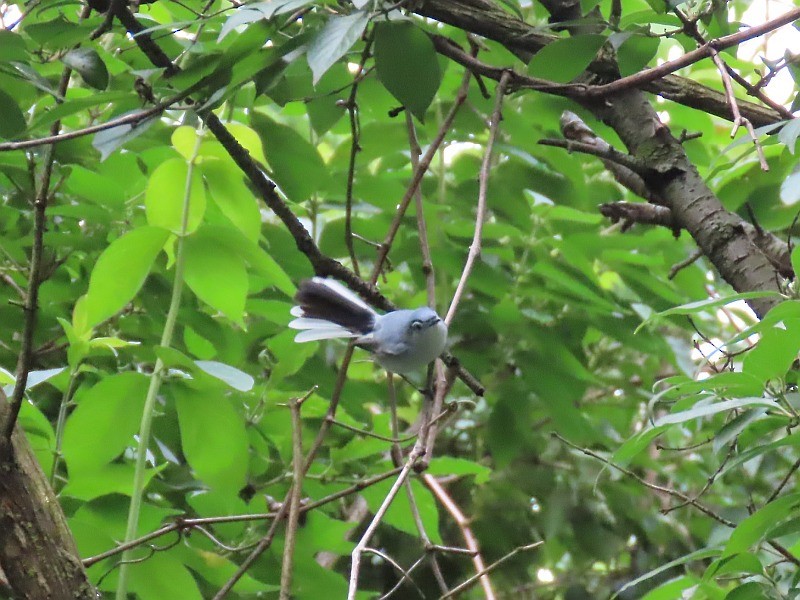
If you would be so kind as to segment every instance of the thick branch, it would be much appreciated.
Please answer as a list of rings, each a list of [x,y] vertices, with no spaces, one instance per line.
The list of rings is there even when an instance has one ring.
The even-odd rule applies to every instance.
[[[17,425],[10,440],[0,439],[0,446],[7,457],[0,467],[0,569],[4,572],[17,600],[39,600],[46,598],[53,600],[95,599],[96,595],[88,580],[78,555],[78,551],[59,503],[24,434]],[[0,391],[0,421],[9,419],[10,406]]]
[[[223,146],[234,161],[248,178],[261,198],[283,223],[293,237],[298,248],[308,259],[317,275],[333,277],[345,283],[360,294],[375,307],[388,311],[397,309],[395,305],[379,292],[376,286],[365,281],[339,262],[323,254],[301,222],[275,190],[275,184],[270,181],[248,152],[227,129],[217,116],[210,112],[204,112],[201,116],[209,129]],[[154,65],[165,69],[165,75],[173,75],[180,71],[154,41],[150,35],[131,13],[128,8],[123,6],[117,12],[116,16],[134,38],[137,44]],[[483,396],[484,388],[452,355],[447,354],[442,357],[446,364],[455,366],[459,377],[476,395]]]
[[[628,148],[629,153],[659,176],[648,178],[647,184],[671,210],[678,224],[689,232],[726,281],[737,291],[779,290],[777,272],[772,263],[744,233],[741,217],[726,210],[688,159],[680,143],[659,120],[657,114],[642,92],[636,89],[626,89],[599,102],[583,99],[578,92],[561,91],[582,103],[599,119],[613,128]],[[434,40],[437,50],[465,64],[461,59],[464,53],[452,44]],[[749,301],[756,314],[763,315],[778,301],[774,297]],[[502,74],[502,70],[484,65],[480,74],[497,80]],[[447,4],[459,6],[458,16],[476,0]],[[497,40],[513,49],[518,39],[503,37]],[[506,16],[510,28],[518,26],[518,22]],[[764,31],[764,25],[742,33],[748,35],[754,31]],[[722,39],[724,44],[732,44],[732,35]],[[743,35],[736,34],[735,40],[742,41]],[[475,15],[474,22],[481,22],[479,15]],[[474,64],[475,59],[467,57]],[[494,17],[489,13],[488,20]]]
[[[414,10],[419,14],[488,38],[500,42],[525,60],[559,37],[545,33],[505,12],[489,0],[425,0]],[[632,83],[638,88],[688,106],[731,120],[733,116],[724,94],[686,78],[670,74],[686,64],[672,62],[670,67],[651,73],[652,69]],[[796,9],[775,20],[712,42],[717,49],[734,45],[798,18],[800,9]],[[742,115],[757,126],[775,123],[783,119],[782,115],[772,109],[750,102],[740,101],[739,106]],[[630,78],[604,86],[591,86],[597,89],[590,93],[602,96],[622,89],[632,84]],[[615,68],[608,58],[590,65],[589,70],[604,77]],[[710,47],[697,51],[688,59],[681,57],[679,61],[689,60],[689,64],[706,57]],[[436,51],[443,52],[438,45]]]

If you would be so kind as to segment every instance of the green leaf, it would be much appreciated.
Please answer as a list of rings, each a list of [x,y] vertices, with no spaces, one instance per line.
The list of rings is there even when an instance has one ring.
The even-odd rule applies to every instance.
[[[765,383],[774,378],[783,378],[800,351],[800,319],[786,319],[781,322],[784,328],[773,327],[763,332],[757,346],[744,357],[742,372],[746,373]]]
[[[427,534],[434,543],[441,543],[441,537],[439,533],[439,522],[435,499],[430,491],[416,479],[411,479],[411,487]],[[411,511],[407,493],[402,488],[395,498],[385,515],[384,522],[403,532],[416,537],[418,533]],[[365,489],[361,492],[373,513],[378,510],[393,483],[391,479]]]
[[[766,586],[756,582],[750,581],[739,585],[725,596],[725,600],[770,600],[774,596],[766,594]]]
[[[84,301],[85,316],[86,320],[82,327],[72,322],[78,334],[86,328],[90,329],[114,315],[132,300],[142,286],[152,267],[154,261],[164,245],[169,235],[166,231],[153,227],[143,226],[129,232],[111,243],[98,258],[90,277],[89,288]]]
[[[763,398],[739,398],[737,399],[696,406],[690,410],[663,416],[656,420],[655,427],[666,425],[680,423],[698,418],[729,411],[747,406],[764,406],[768,408],[775,408],[779,405],[774,401]]]
[[[800,507],[800,493],[793,493],[778,498],[767,504],[745,519],[735,528],[723,550],[721,557],[731,556],[748,550],[763,539],[768,532],[778,523],[792,516],[795,511]]]
[[[184,233],[183,216],[188,174],[188,165],[184,160],[175,158],[160,164],[150,176],[145,197],[145,206],[148,223],[180,235]],[[192,172],[188,211],[188,217],[186,221],[185,234],[191,234],[196,230],[202,221],[206,206],[205,190],[200,172],[196,169]]]
[[[624,591],[639,584],[655,577],[660,574],[673,568],[690,562],[704,559],[719,555],[721,549],[717,548],[704,548],[690,553],[661,565],[655,569],[648,572],[627,583],[616,591],[613,598],[619,598]]]
[[[23,62],[27,61],[29,57],[25,41],[23,37],[13,32],[4,29],[0,31],[0,62],[4,62],[19,61]]]
[[[754,291],[750,292],[739,293],[724,297],[718,298],[711,298],[700,301],[692,302],[675,307],[650,315],[644,322],[639,325],[635,331],[637,334],[646,324],[656,322],[666,317],[676,315],[688,315],[703,312],[741,300],[772,297],[773,298],[782,296],[778,292],[770,291]]]
[[[254,379],[246,373],[229,365],[220,362],[214,361],[197,360],[195,362],[198,367],[210,375],[226,383],[231,387],[239,391],[246,392],[252,390],[254,383]]]
[[[209,195],[225,216],[251,241],[257,241],[260,234],[261,220],[258,202],[243,181],[241,171],[220,161],[207,161],[202,164],[202,172],[208,188]]]
[[[441,82],[442,76],[436,52],[429,36],[408,20],[400,22],[382,22],[375,26],[375,62],[378,78],[390,93],[420,121],[424,121],[425,114],[435,96]]]
[[[301,202],[311,197],[313,193],[325,187],[329,178],[329,173],[317,149],[292,128],[278,123],[258,112],[252,112],[251,123],[261,138],[265,154],[271,168],[274,179],[283,192],[294,202]]]
[[[129,124],[121,125],[100,131],[94,137],[92,141],[92,145],[101,155],[101,161],[105,160],[115,151],[123,145],[145,133],[148,129],[158,121],[158,116],[154,116],[134,124]],[[115,116],[117,118],[140,112],[138,109]]]
[[[27,391],[38,385],[47,381],[65,371],[65,367],[60,367],[44,370],[38,370],[29,372],[26,382],[25,389]],[[3,391],[8,397],[12,394],[14,386],[13,382],[15,378],[11,377],[11,383],[3,387]]]
[[[168,552],[157,552],[146,560],[133,564],[130,571],[130,589],[142,600],[161,600],[168,598],[175,600],[202,600],[203,597],[191,572],[183,565],[179,559]]]
[[[33,41],[48,49],[55,49],[68,48],[87,40],[89,34],[100,22],[102,18],[93,18],[84,20],[79,24],[68,20],[62,15],[48,21],[39,23],[25,24],[24,31]]]
[[[61,59],[64,64],[79,73],[84,81],[93,88],[103,90],[107,88],[109,80],[109,74],[105,64],[98,54],[94,49],[84,47],[71,50],[64,55]]]
[[[658,51],[661,38],[638,34],[631,32],[614,33],[608,40],[617,48],[617,62],[622,76],[628,76],[637,73],[647,66],[649,62],[653,59]]]
[[[0,89],[0,114],[2,114],[2,118],[0,118],[0,137],[7,139],[13,138],[26,129],[27,124],[23,114],[15,100],[8,94],[4,91]]]
[[[365,11],[357,11],[349,15],[343,16],[332,16],[310,44],[307,53],[308,64],[313,74],[313,83],[316,84],[328,69],[348,52],[353,45],[360,39],[370,19],[370,14]]]
[[[197,476],[212,487],[222,489],[235,494],[245,483],[249,461],[248,456],[248,439],[243,417],[234,408],[228,399],[215,392],[203,392],[185,387],[175,387],[176,406],[180,428],[181,446],[184,455]]]
[[[185,242],[185,264],[184,279],[187,284],[200,299],[221,312],[236,323],[243,326],[243,315],[249,284],[244,259],[230,248],[216,245],[214,237],[205,235],[201,229],[196,235],[187,238]]]
[[[795,273],[800,273],[800,247],[796,247],[792,250],[791,257],[791,262],[792,268]]]
[[[555,82],[566,83],[571,81],[583,72],[595,57],[598,51],[607,40],[603,35],[587,34],[557,40],[547,45],[534,55],[528,66],[528,71],[530,75]]]
[[[61,492],[62,496],[88,501],[93,499],[112,494],[131,495],[133,487],[134,465],[129,463],[120,464],[116,463],[102,465],[95,470],[86,470],[69,479],[68,483]],[[145,487],[155,475],[164,469],[167,465],[165,464],[153,469],[148,469],[145,473]]]
[[[800,124],[795,120],[791,120],[783,127],[782,127],[778,133],[778,138],[787,148],[791,154],[794,154],[797,139],[800,134]]]
[[[443,476],[452,475],[475,475],[475,484],[482,484],[488,482],[492,470],[488,467],[466,459],[446,456],[443,456],[432,459],[426,472],[432,475],[439,475]]]
[[[75,396],[77,407],[68,417],[64,431],[63,451],[71,477],[85,471],[94,471],[115,459],[128,447],[135,445],[134,436],[138,431],[150,378],[135,372],[123,372],[102,378],[95,384],[79,389]]]

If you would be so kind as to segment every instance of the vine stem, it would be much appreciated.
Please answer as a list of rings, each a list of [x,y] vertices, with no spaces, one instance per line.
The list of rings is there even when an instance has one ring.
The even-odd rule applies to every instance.
[[[149,446],[155,404],[165,371],[164,361],[158,358],[151,376],[141,420],[135,466],[134,479],[125,537],[125,544],[136,538],[139,518],[145,485],[145,473],[147,450]],[[172,341],[180,305],[184,281],[183,277],[185,265],[184,245],[187,229],[193,172],[202,137],[198,134],[192,156],[188,164],[183,201],[181,230],[176,242],[175,265],[175,274],[170,303],[160,343],[160,347],[169,347]],[[132,548],[123,553],[120,563],[120,570],[115,600],[126,600],[130,561]]]

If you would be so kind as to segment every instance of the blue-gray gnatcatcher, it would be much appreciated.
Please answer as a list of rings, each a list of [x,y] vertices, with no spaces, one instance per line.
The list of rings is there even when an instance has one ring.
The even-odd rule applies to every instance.
[[[357,345],[366,349],[374,355],[378,363],[389,371],[400,374],[406,374],[427,365],[444,351],[447,338],[447,326],[434,310],[428,307],[423,307],[413,310],[397,310],[381,315],[346,287],[332,279],[315,277],[301,282],[295,298],[298,304],[292,308],[291,314],[297,318],[289,323],[290,328],[301,330],[295,337],[295,342],[301,342],[337,338],[354,338]]]

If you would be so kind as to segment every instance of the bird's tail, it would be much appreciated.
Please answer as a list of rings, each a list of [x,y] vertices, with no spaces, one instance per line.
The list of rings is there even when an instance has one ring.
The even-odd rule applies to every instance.
[[[294,339],[299,342],[324,339],[357,337],[369,333],[373,328],[377,314],[372,308],[346,287],[334,280],[316,277],[315,278],[301,282],[295,297],[298,304],[290,312],[297,317],[288,325],[292,328],[302,330]]]

